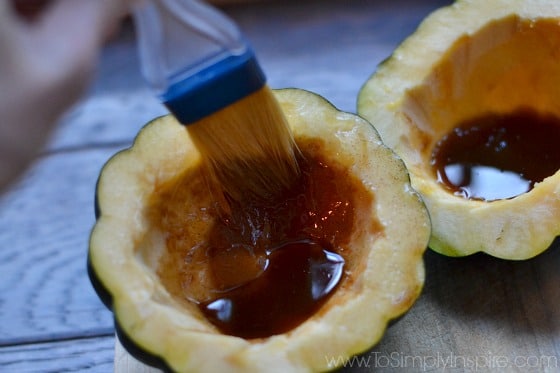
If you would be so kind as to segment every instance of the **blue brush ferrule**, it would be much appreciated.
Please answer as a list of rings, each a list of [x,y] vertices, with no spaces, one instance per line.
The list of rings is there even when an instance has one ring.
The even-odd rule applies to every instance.
[[[217,111],[226,107],[256,91],[263,87],[266,81],[264,74],[259,65],[252,50],[248,49],[245,53],[238,55],[232,55],[204,69],[192,76],[170,86],[167,92],[162,95],[162,101],[176,118],[184,125],[189,125]]]

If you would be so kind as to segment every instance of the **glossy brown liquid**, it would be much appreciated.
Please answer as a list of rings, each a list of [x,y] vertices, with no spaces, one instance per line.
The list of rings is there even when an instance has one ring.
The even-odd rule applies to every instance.
[[[322,244],[317,240],[308,238],[297,241],[291,241],[273,248],[267,255],[266,264],[262,274],[257,278],[214,299],[199,305],[201,309],[208,319],[226,334],[249,338],[267,337],[290,330],[316,312],[339,283],[343,275],[344,259],[333,251],[328,244]]]
[[[172,221],[163,219],[162,229],[167,232],[167,257],[163,259],[159,272],[162,281],[174,295],[195,303],[199,309],[222,333],[247,338],[261,338],[289,331],[316,313],[344,279],[345,259],[358,208],[370,209],[374,198],[356,178],[345,169],[320,157],[324,149],[319,141],[298,142],[304,156],[298,163],[302,173],[292,188],[266,201],[252,199],[232,203],[231,215],[220,219],[216,208],[204,208],[199,211],[213,211],[211,226],[203,242],[189,241],[181,226],[190,222],[175,219],[187,219],[188,213],[166,211],[166,205],[181,206],[178,193],[192,193],[182,184],[163,194],[159,216],[175,216]],[[185,175],[184,180],[192,180],[193,175]],[[193,217],[193,223],[200,221]]]
[[[560,168],[560,119],[554,116],[540,114],[530,109],[521,109],[511,113],[502,115],[490,114],[461,123],[438,143],[432,155],[432,164],[440,182],[456,194],[466,198],[490,201],[511,198],[531,190],[535,184],[552,175]]]

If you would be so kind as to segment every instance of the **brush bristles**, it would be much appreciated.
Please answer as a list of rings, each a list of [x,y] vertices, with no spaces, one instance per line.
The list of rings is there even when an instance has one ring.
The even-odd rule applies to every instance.
[[[220,189],[226,199],[231,198],[239,202],[247,198],[265,199],[278,194],[292,185],[299,173],[297,158],[298,151],[291,130],[283,113],[270,88],[265,87],[235,103],[187,127],[190,135],[206,163],[209,178],[214,188]]]

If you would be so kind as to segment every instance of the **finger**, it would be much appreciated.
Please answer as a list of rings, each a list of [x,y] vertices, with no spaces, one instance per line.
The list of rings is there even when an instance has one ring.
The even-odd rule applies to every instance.
[[[12,5],[18,15],[27,21],[32,22],[38,18],[42,12],[53,0],[8,0]]]
[[[122,13],[116,5],[120,1],[110,0],[59,0],[53,2],[37,22],[31,26],[29,45],[27,49],[33,55],[36,62],[33,67],[38,83],[43,86],[50,87],[57,85],[69,87],[64,92],[66,97],[79,93],[83,89],[95,67],[97,60],[97,56],[105,40],[107,33],[118,24]]]

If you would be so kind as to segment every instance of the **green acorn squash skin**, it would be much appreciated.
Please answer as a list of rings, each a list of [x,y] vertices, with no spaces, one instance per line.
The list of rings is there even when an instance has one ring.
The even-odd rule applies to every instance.
[[[148,352],[140,346],[134,343],[133,339],[129,337],[126,333],[120,326],[118,320],[114,317],[114,324],[116,336],[121,344],[131,356],[142,363],[161,370],[164,372],[171,372],[173,371],[162,358]],[[99,298],[109,311],[113,312],[113,298],[111,294],[99,279],[94,269],[88,255],[87,266],[88,277],[96,293]]]
[[[187,371],[203,369],[207,371],[260,371],[273,365],[278,372],[322,371],[338,368],[327,364],[323,356],[351,356],[363,352],[378,342],[387,326],[399,318],[411,307],[421,291],[424,280],[423,255],[430,236],[429,216],[420,197],[411,187],[404,163],[382,143],[371,125],[356,115],[340,112],[324,99],[312,93],[295,89],[275,91],[296,136],[321,138],[332,152],[332,159],[350,168],[372,191],[376,205],[360,221],[368,222],[370,214],[381,222],[384,234],[374,237],[360,228],[352,240],[352,249],[362,257],[349,269],[354,277],[335,292],[319,313],[290,332],[257,340],[250,340],[222,335],[207,321],[191,316],[190,311],[181,308],[158,282],[157,277],[138,253],[151,229],[144,220],[142,207],[157,189],[157,183],[174,178],[184,168],[197,164],[199,159],[182,126],[169,116],[157,118],[141,130],[132,147],[113,156],[102,169],[97,183],[95,201],[96,224],[91,235],[87,266],[91,282],[100,299],[114,315],[116,333],[124,348],[139,361],[166,371]]]
[[[114,316],[114,324],[116,336],[121,344],[126,350],[132,356],[139,361],[152,367],[159,369],[164,372],[172,372],[172,370],[163,359],[155,355],[151,354],[141,347],[135,344],[132,338],[128,337],[126,333],[120,326],[117,318]],[[88,252],[86,267],[89,280],[97,296],[108,310],[113,312],[113,296],[103,283],[99,278],[91,262],[90,256]],[[94,214],[96,222],[101,216],[102,212],[99,204],[98,193],[99,177],[95,185],[94,204]],[[117,157],[118,153],[112,157]],[[109,160],[106,164],[110,162]]]

